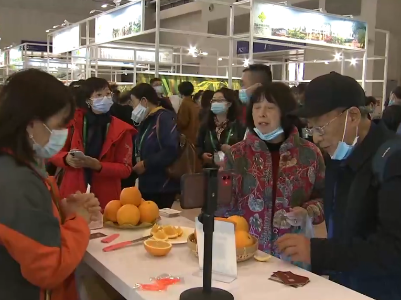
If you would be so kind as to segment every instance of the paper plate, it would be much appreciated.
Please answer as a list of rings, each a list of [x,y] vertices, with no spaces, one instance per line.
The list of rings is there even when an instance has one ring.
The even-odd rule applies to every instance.
[[[174,239],[169,239],[168,242],[170,242],[172,244],[186,244],[189,236],[194,233],[194,228],[185,227],[181,227],[182,231],[183,229],[183,233],[181,236]],[[144,237],[150,235],[151,235],[151,229],[147,230],[146,229],[143,235]]]

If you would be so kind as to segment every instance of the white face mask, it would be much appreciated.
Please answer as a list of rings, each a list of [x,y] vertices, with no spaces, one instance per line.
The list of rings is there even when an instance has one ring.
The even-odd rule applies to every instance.
[[[33,142],[33,149],[35,152],[37,157],[47,159],[52,157],[59,153],[64,146],[68,136],[68,129],[56,130],[51,130],[44,124],[43,124],[47,130],[51,133],[49,140],[49,141],[45,146],[41,146],[34,140],[33,136],[30,136]]]
[[[140,124],[145,118],[148,112],[148,108],[145,107],[140,104],[133,110],[131,118],[135,124]]]
[[[164,89],[163,86],[155,86],[154,89],[155,90],[157,94],[163,94],[164,93]]]
[[[108,97],[106,96],[104,97],[96,98],[92,99],[92,105],[91,103],[92,109],[93,109],[102,113],[107,113],[110,109],[113,104],[112,97]]]

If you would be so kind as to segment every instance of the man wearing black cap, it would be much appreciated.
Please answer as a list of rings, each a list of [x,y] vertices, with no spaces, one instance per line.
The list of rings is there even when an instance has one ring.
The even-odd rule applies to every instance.
[[[392,300],[401,299],[401,141],[382,124],[375,125],[368,119],[366,110],[360,108],[365,107],[365,94],[362,88],[354,79],[333,72],[313,80],[306,90],[305,105],[295,113],[300,117],[307,118],[311,127],[310,132],[318,146],[330,154],[331,159],[326,167],[326,185],[324,199],[325,214],[328,232],[328,239],[308,239],[301,235],[285,235],[277,241],[278,248],[293,260],[310,263],[314,272],[328,274],[332,280],[375,299],[384,300]]]

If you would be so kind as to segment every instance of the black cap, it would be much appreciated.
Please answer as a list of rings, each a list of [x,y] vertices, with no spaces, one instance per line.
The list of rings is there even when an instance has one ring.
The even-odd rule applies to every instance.
[[[341,75],[335,72],[331,72],[331,73],[318,77],[311,81],[306,90],[304,105],[300,108],[292,113],[297,116],[303,118],[311,118],[320,116],[338,108],[360,107],[365,106],[365,92],[359,83],[353,78]]]

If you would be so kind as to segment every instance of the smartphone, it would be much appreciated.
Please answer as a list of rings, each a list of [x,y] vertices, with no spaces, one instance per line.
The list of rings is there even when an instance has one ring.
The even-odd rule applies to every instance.
[[[85,155],[82,151],[78,150],[70,150],[70,152],[69,152],[71,155],[72,156],[75,158],[84,158],[85,156]]]
[[[207,186],[206,177],[204,173],[197,173],[195,174],[186,174],[181,177],[181,191],[180,204],[183,209],[203,208],[206,197],[206,190]],[[218,205],[227,205],[231,203],[232,197],[232,185],[233,173],[229,171],[218,171],[218,195],[217,197]]]

